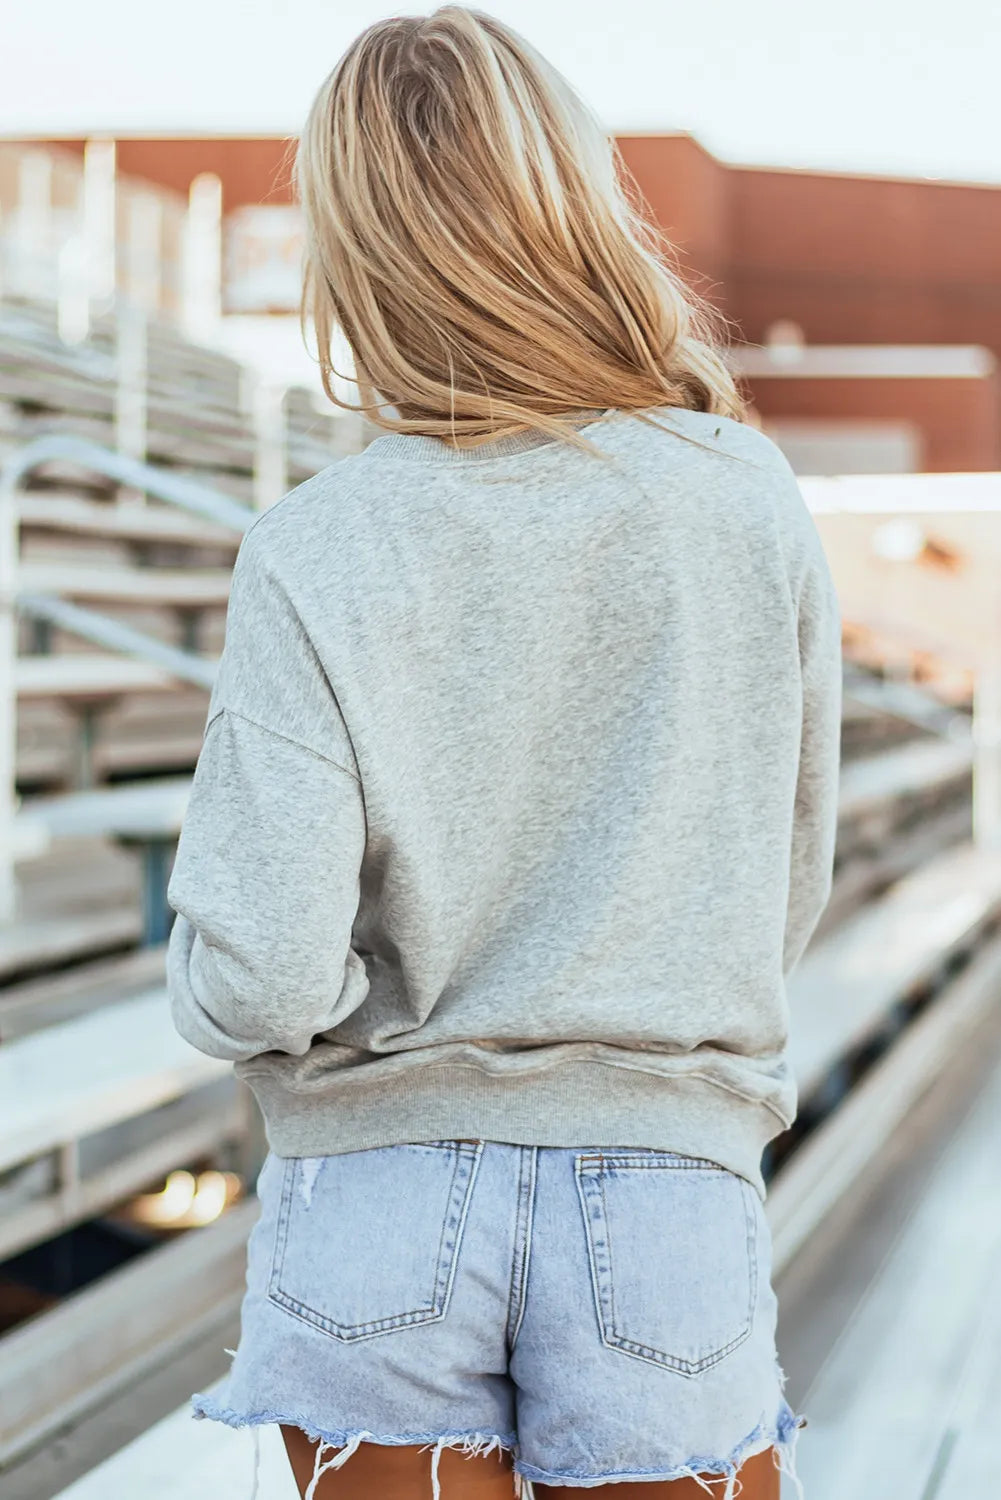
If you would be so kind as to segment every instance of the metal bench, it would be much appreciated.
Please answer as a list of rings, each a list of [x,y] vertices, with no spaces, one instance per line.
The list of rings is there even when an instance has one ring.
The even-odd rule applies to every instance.
[[[247,1140],[249,1096],[235,1084],[229,1064],[203,1056],[178,1036],[172,1024],[164,988],[160,984],[0,1046],[0,1259],[4,1259],[122,1201],[186,1162],[240,1147]],[[245,1241],[255,1209],[247,1203],[224,1215],[217,1225],[168,1243],[5,1336],[0,1361],[0,1466],[28,1448],[36,1439],[114,1389],[196,1328],[233,1316],[238,1301]]]
[[[835,893],[824,916],[824,930],[848,916],[868,895],[899,878],[944,847],[969,837],[971,826],[972,745],[963,742],[926,738],[843,761],[839,793],[839,822],[835,872]]]
[[[913,741],[876,754],[851,760],[842,766],[839,793],[839,824],[860,823],[872,816],[883,817],[889,804],[906,800],[926,800],[952,787],[961,787],[968,792],[973,760],[972,744],[945,740],[930,739]]]
[[[73,464],[103,479],[157,497],[148,514],[167,504],[181,513],[183,527],[227,532],[231,548],[254,521],[255,511],[207,486],[64,434],[51,434],[8,458],[0,475],[0,520],[9,542],[0,552],[0,707],[12,723],[20,700],[56,696],[73,705],[79,721],[74,779],[79,787],[91,785],[98,704],[106,705],[124,691],[167,688],[169,678],[210,689],[216,662],[198,653],[198,620],[206,609],[222,610],[228,601],[230,573],[227,567],[191,570],[92,566],[19,559],[17,533],[24,507],[37,503],[20,494],[29,475],[54,465]],[[15,835],[16,740],[13,734],[0,735],[0,923],[9,924],[17,907],[14,873]],[[81,600],[136,606],[162,605],[179,611],[183,650],[84,606]],[[63,657],[56,666],[41,660],[54,629],[70,632],[127,660],[114,667],[91,657],[88,668]],[[52,354],[62,373],[88,384],[103,358],[92,350],[82,359]],[[18,633],[15,612],[31,621],[40,655],[27,661],[17,656]],[[70,518],[76,525],[94,526],[103,521],[91,504],[81,501]],[[143,523],[123,523],[141,530]]]
[[[119,903],[106,909],[67,913],[56,916],[22,917],[14,924],[0,926],[0,981],[41,967],[54,968],[65,963],[78,963],[94,955],[130,948],[143,940],[141,915]]]
[[[253,1203],[238,1204],[215,1223],[156,1248],[6,1335],[2,1342],[4,1359],[0,1369],[0,1485],[3,1469],[115,1395],[130,1392],[136,1382],[188,1343],[216,1332],[220,1345],[229,1341],[241,1298],[246,1241],[257,1209]],[[111,1488],[94,1491],[106,1500],[169,1495],[176,1478],[173,1462],[189,1474],[192,1495],[215,1494],[214,1486],[203,1487],[200,1469],[192,1471],[185,1453],[192,1434],[198,1442],[198,1429],[214,1424],[193,1422],[186,1410],[177,1425],[175,1456],[152,1482],[137,1491],[112,1479]]]
[[[123,693],[170,691],[177,686],[176,680],[168,672],[149,663],[131,658],[74,653],[65,655],[42,655],[17,657],[14,667],[14,683],[19,699],[59,698],[88,700],[120,697]]]
[[[947,851],[896,884],[881,898],[872,902],[805,954],[789,983],[789,1001],[792,1020],[790,1054],[804,1105],[847,1088],[846,1062],[900,1020],[900,1006],[927,984],[959,953],[972,947],[987,925],[1001,914],[1001,855],[966,844]]]
[[[159,542],[205,547],[236,549],[240,536],[231,530],[158,504],[138,505],[89,500],[66,494],[47,492],[30,492],[20,494],[16,505],[21,528],[74,534],[82,536],[113,537],[136,543]]]
[[[20,814],[14,828],[41,828],[50,839],[108,836],[138,851],[142,866],[143,913],[142,943],[153,946],[166,940],[171,921],[166,895],[172,858],[188,801],[192,778],[186,776],[154,781],[117,785],[53,797],[34,799]]]
[[[136,1149],[99,1160],[95,1170],[81,1170],[81,1143],[232,1076],[229,1064],[201,1055],[174,1031],[163,986],[10,1042],[0,1049],[0,1171],[4,1212],[0,1218],[0,1259],[95,1214],[226,1135],[238,1133],[242,1123],[234,1116],[235,1088],[221,1114],[217,1102],[205,1117],[179,1118]]]
[[[190,569],[102,567],[74,564],[33,562],[21,563],[19,570],[19,586],[26,593],[50,594],[92,601],[197,608],[225,606],[229,596],[230,573],[228,569]]]

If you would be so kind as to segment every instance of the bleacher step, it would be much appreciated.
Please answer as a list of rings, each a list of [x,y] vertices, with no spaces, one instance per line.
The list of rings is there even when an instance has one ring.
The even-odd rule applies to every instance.
[[[23,821],[26,825],[41,827],[53,838],[109,836],[126,839],[170,838],[178,836],[188,801],[191,784],[191,776],[178,776],[106,786],[85,791],[25,800],[14,829]]]
[[[114,697],[125,694],[176,690],[176,681],[169,673],[141,661],[125,657],[76,652],[63,655],[18,656],[14,664],[14,678],[17,693],[20,699]]]
[[[230,1073],[230,1065],[197,1052],[173,1028],[164,989],[157,987],[145,994],[18,1040],[0,1050],[0,1097],[4,1102],[0,1131],[0,1171],[160,1105]]]
[[[142,1496],[144,1500],[245,1500],[253,1493],[254,1456],[252,1435],[211,1421],[194,1419],[186,1406],[170,1414],[142,1436],[65,1489],[57,1500],[108,1500]],[[260,1454],[258,1493],[267,1500],[297,1500],[298,1495],[277,1426],[266,1426],[259,1430]]]
[[[59,493],[29,492],[20,495],[17,503],[21,527],[51,530],[79,535],[121,538],[133,542],[162,542],[235,549],[240,539],[238,533],[156,503],[131,504],[92,500]]]
[[[163,985],[165,965],[165,944],[110,956],[80,961],[70,969],[17,982],[0,989],[0,1046],[58,1023],[67,1021]]]
[[[829,936],[810,948],[790,978],[789,1001],[792,1020],[790,1058],[803,1101],[820,1088],[839,1061],[867,1044],[891,1020],[895,1006],[935,976],[954,954],[971,945],[989,922],[1001,914],[1001,855],[965,844],[946,851],[894,885],[885,895],[869,903]]]
[[[930,1089],[942,1078],[943,1066],[991,1021],[1001,989],[1001,938],[996,935],[981,945],[970,961],[923,1010],[788,1159],[769,1185],[768,1210],[773,1236],[773,1274],[781,1276],[863,1182],[879,1171],[889,1144]]]
[[[953,785],[965,787],[972,770],[973,744],[930,739],[912,741],[901,746],[850,761],[842,767],[839,792],[839,818],[844,822],[882,814],[889,801],[924,798],[939,793]]]
[[[52,563],[26,561],[21,564],[18,573],[18,589],[23,594],[61,595],[75,599],[110,601],[148,606],[157,604],[187,607],[220,607],[225,605],[229,597],[230,570],[205,568],[182,570],[157,567],[135,568],[101,568],[78,564]]]
[[[970,1372],[970,1354],[981,1337],[999,1334],[998,1289],[1001,1285],[1001,1159],[996,1146],[1001,1132],[1001,1065],[995,1070],[932,1167],[919,1202],[800,1403],[810,1419],[799,1450],[800,1471],[809,1500],[883,1500],[953,1500],[982,1488],[990,1467],[979,1469],[974,1490],[955,1488],[961,1472],[955,1460],[989,1440],[989,1464],[993,1462],[999,1404],[999,1388],[990,1389],[991,1359],[973,1373],[985,1382],[978,1390],[963,1381]],[[970,1425],[979,1398],[993,1423],[979,1432]],[[961,1391],[966,1405],[960,1414],[954,1400]]]
[[[79,912],[20,918],[13,926],[0,928],[0,981],[35,970],[40,967],[54,968],[64,963],[81,961],[93,955],[134,946],[141,939],[142,923],[140,911],[117,903],[104,910]]]
[[[69,1422],[128,1387],[130,1380],[211,1326],[229,1324],[242,1293],[246,1240],[258,1210],[255,1202],[239,1204],[211,1226],[188,1233],[152,1251],[3,1337],[4,1360],[0,1370],[0,1465],[8,1463]],[[151,1489],[104,1491],[105,1498],[156,1493]]]

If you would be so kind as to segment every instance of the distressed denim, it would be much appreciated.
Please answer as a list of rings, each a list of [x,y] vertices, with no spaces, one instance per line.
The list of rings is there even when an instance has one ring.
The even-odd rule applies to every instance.
[[[196,1414],[240,1426],[280,1422],[298,1426],[318,1441],[316,1475],[347,1460],[362,1441],[433,1447],[432,1490],[438,1500],[437,1458],[445,1445],[473,1453],[504,1447],[513,1455],[517,1495],[535,1481],[571,1487],[713,1475],[728,1481],[712,1493],[728,1500],[739,1490],[737,1471],[744,1460],[769,1447],[792,1478],[798,1419],[784,1399],[774,1340],[776,1304],[770,1281],[770,1238],[760,1196],[747,1181],[713,1162],[643,1147],[530,1147],[493,1142],[444,1140],[370,1149],[317,1158],[267,1158],[258,1186],[262,1212],[251,1236],[240,1345],[222,1390],[193,1397]]]

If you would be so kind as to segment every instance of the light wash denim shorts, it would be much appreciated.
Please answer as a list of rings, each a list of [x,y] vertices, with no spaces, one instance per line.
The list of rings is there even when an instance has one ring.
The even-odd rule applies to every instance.
[[[741,1462],[768,1447],[794,1481],[794,1443],[801,1423],[785,1400],[775,1345],[776,1301],[770,1281],[770,1237],[760,1197],[748,1182],[713,1162],[642,1147],[532,1147],[482,1141],[439,1140],[308,1159],[268,1157],[258,1183],[262,1213],[251,1235],[240,1344],[221,1391],[192,1398],[196,1413],[234,1426],[291,1423],[319,1441],[315,1472],[344,1463],[362,1442],[433,1447],[432,1491],[438,1497],[437,1461],[443,1446],[477,1454],[501,1447],[513,1453],[515,1495],[531,1492],[525,1481],[585,1488],[616,1481],[664,1481],[705,1474],[726,1477],[729,1500]]]

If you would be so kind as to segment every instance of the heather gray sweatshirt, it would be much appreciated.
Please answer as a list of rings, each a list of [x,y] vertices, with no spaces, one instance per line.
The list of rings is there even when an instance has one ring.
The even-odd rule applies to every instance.
[[[429,437],[387,435],[308,481],[261,516],[242,542],[233,580],[224,653],[168,896],[178,914],[169,946],[169,988],[177,1029],[201,1051],[234,1061],[262,1104],[272,1148],[281,1156],[318,1155],[416,1140],[461,1137],[544,1145],[641,1145],[713,1158],[761,1188],[761,1150],[795,1115],[795,1086],[787,1063],[785,978],[805,947],[829,894],[836,815],[841,676],[838,606],[818,536],[785,458],[755,429],[705,414],[662,410],[657,428],[615,412],[582,428],[606,459],[533,434],[458,452]]]

